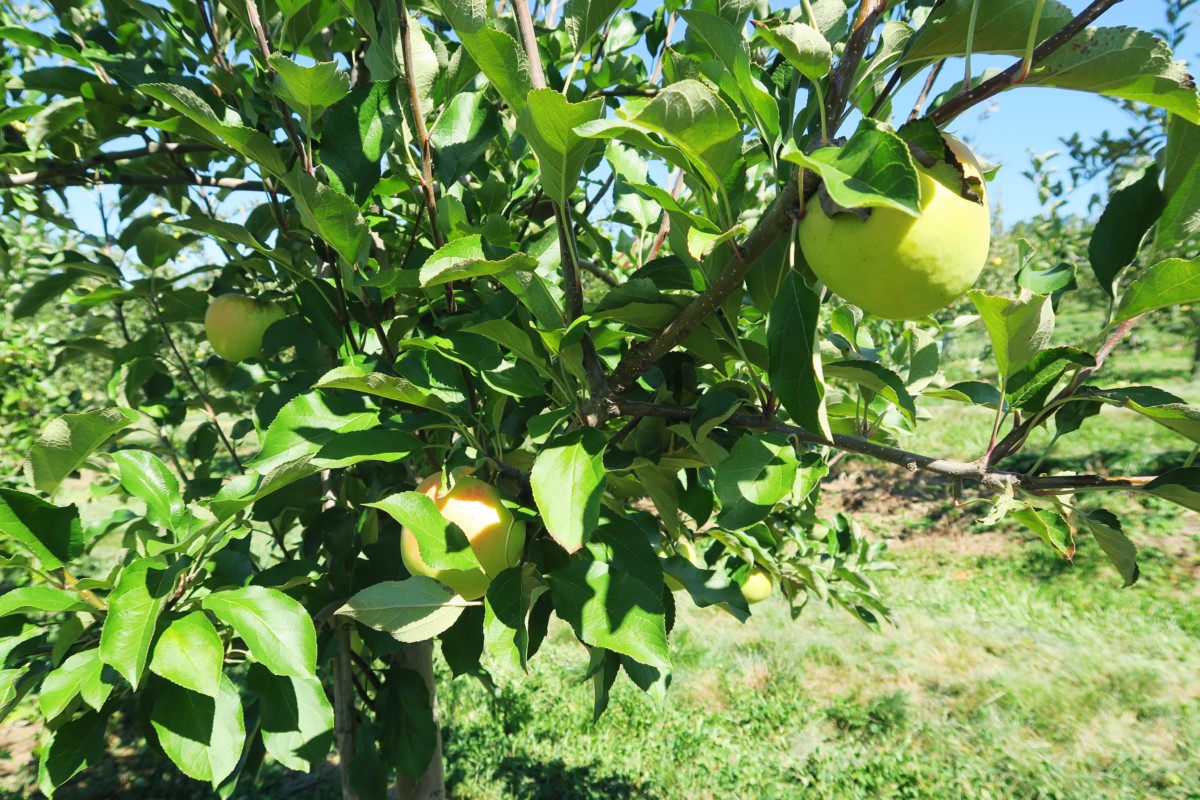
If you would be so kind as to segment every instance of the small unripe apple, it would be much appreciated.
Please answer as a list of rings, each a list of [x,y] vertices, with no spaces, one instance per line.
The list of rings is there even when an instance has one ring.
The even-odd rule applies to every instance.
[[[696,565],[698,558],[698,554],[694,545],[690,539],[682,538],[675,544],[675,553],[681,556],[694,565]],[[667,587],[673,592],[683,591],[686,587],[682,582],[670,574],[665,572],[664,580]]]
[[[743,595],[749,604],[754,604],[766,600],[770,595],[773,589],[773,581],[769,574],[760,568],[751,569],[740,588]]]
[[[273,303],[234,293],[220,295],[210,302],[205,317],[205,328],[208,339],[214,351],[224,360],[238,362],[260,355],[265,331],[275,322],[286,317],[285,311]]]
[[[492,486],[478,479],[465,475],[459,475],[449,490],[441,492],[441,474],[434,474],[421,481],[416,490],[429,496],[443,516],[462,530],[482,568],[466,570],[433,568],[422,557],[415,535],[406,526],[401,533],[401,554],[403,562],[411,574],[431,577],[445,585],[467,600],[479,599],[485,593],[493,578],[505,569],[519,565],[526,539],[525,522],[516,520],[502,503],[498,491]]]
[[[950,164],[939,163],[930,168],[917,164],[920,191],[919,214],[916,218],[896,209],[874,207],[865,221],[852,212],[828,216],[819,202],[811,199],[799,228],[800,247],[810,268],[833,292],[871,314],[888,319],[917,319],[949,305],[973,285],[987,261],[990,239],[990,218],[981,167],[966,145],[952,135],[942,134],[947,145],[963,167],[966,177],[979,180],[973,187],[981,201],[963,196],[934,177],[935,171],[947,177],[950,184],[962,182]]]

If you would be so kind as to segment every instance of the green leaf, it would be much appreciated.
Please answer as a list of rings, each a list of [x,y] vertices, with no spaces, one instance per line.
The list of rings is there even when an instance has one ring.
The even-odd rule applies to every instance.
[[[1136,558],[1137,548],[1124,533],[1120,519],[1105,509],[1095,509],[1084,511],[1076,509],[1076,515],[1090,531],[1098,544],[1118,571],[1124,581],[1123,587],[1128,587],[1137,581],[1140,573]]]
[[[202,607],[230,626],[246,644],[251,655],[276,675],[308,678],[316,674],[316,637],[312,619],[300,603],[279,591],[259,586],[251,586],[240,589],[220,591],[206,596],[202,602]]]
[[[320,389],[343,389],[379,397],[443,413],[450,413],[446,403],[440,398],[414,385],[404,378],[369,371],[363,367],[352,365],[336,368],[322,376],[314,387]]]
[[[598,524],[600,503],[605,487],[605,472],[602,457],[607,442],[600,432],[590,427],[559,437],[545,447],[537,456],[530,478],[534,498],[548,533],[569,552],[575,552],[585,543]]]
[[[824,371],[827,378],[847,381],[869,390],[882,397],[898,409],[910,427],[916,427],[916,413],[915,402],[900,376],[880,364],[859,360],[846,360],[824,365]]]
[[[1006,379],[1027,366],[1049,341],[1054,329],[1054,312],[1048,296],[1040,295],[1023,295],[1015,300],[992,296],[973,289],[968,296],[979,312],[993,345],[994,356],[1001,378]]]
[[[1095,93],[1137,102],[1164,109],[1194,123],[1200,122],[1200,97],[1184,62],[1174,61],[1169,45],[1151,33],[1128,27],[1088,28],[1077,34],[1036,66],[1025,81],[1025,85],[1054,87]]]
[[[291,108],[301,115],[307,128],[311,130],[312,124],[325,110],[345,97],[350,91],[350,80],[348,75],[340,70],[335,62],[317,62],[310,66],[302,66],[283,54],[277,52],[271,54],[268,59],[269,66],[275,71],[275,87],[277,95]]]
[[[379,695],[379,712],[376,718],[381,723],[380,750],[385,760],[401,774],[417,779],[424,774],[435,752],[438,734],[437,722],[434,718],[430,692],[424,678],[414,670],[397,667],[387,670],[383,687]]]
[[[429,133],[431,144],[434,150],[434,163],[438,179],[445,185],[452,184],[471,171],[486,150],[501,132],[500,124],[494,103],[488,100],[485,92],[464,92],[453,96]]]
[[[325,240],[347,263],[354,265],[364,263],[371,243],[369,228],[354,200],[336,189],[315,179],[298,166],[281,179],[291,193],[302,223],[309,231]]]
[[[1017,286],[1035,294],[1053,295],[1077,288],[1075,264],[1065,262],[1060,262],[1051,266],[1043,268],[1030,261],[1022,266],[1019,270],[1016,277]]]
[[[920,213],[920,194],[918,173],[907,145],[899,136],[882,128],[873,119],[865,118],[844,146],[820,148],[809,155],[794,149],[784,153],[783,158],[819,173],[831,200],[844,208],[882,207],[897,210],[915,217]]]
[[[1145,486],[1145,491],[1194,511],[1200,511],[1200,467],[1188,467],[1172,470],[1156,478]]]
[[[214,136],[216,140],[254,163],[270,176],[280,178],[287,172],[283,160],[274,144],[266,134],[249,127],[223,121],[206,102],[190,89],[180,85],[169,83],[147,83],[138,85],[138,90],[166,104]],[[227,107],[222,109],[226,117],[235,116],[233,109]]]
[[[1008,514],[1033,532],[1061,556],[1069,561],[1074,557],[1075,547],[1072,529],[1067,520],[1057,511],[1026,506],[1018,510],[1012,511]]]
[[[566,0],[563,17],[563,24],[575,53],[582,53],[593,37],[604,25],[613,14],[625,4],[625,0]]]
[[[146,518],[154,525],[161,528],[173,529],[186,508],[177,479],[157,456],[145,450],[124,450],[111,454],[117,465],[121,483],[126,492],[146,503]]]
[[[926,390],[923,395],[983,406],[994,409],[998,408],[1002,401],[999,390],[994,386],[988,383],[980,381],[968,381],[954,384],[944,389]]]
[[[151,558],[139,558],[124,567],[108,600],[108,612],[101,631],[99,652],[101,660],[112,667],[129,682],[134,689],[138,687],[145,668],[161,611],[174,590],[178,576],[187,564],[183,559],[168,567],[163,567]]]
[[[722,505],[718,521],[723,528],[734,530],[745,528],[766,518],[775,505],[790,495],[797,475],[798,463],[792,446],[786,436],[772,433],[741,436],[730,451],[728,458],[717,465],[713,489]]]
[[[222,676],[216,698],[200,694],[169,683],[160,684],[150,716],[151,724],[165,753],[183,773],[194,779],[209,782],[214,788],[231,774],[239,763],[246,736],[243,709],[238,691],[229,678]]]
[[[79,281],[87,276],[86,271],[75,269],[67,269],[46,274],[26,287],[11,311],[13,319],[25,319],[34,317],[45,304],[58,299]]]
[[[1169,195],[1166,206],[1156,226],[1155,245],[1160,251],[1168,251],[1190,240],[1200,232],[1200,160],[1196,160],[1176,191]]]
[[[328,172],[331,185],[338,191],[354,199],[360,205],[367,200],[380,178],[380,159],[393,141],[393,130],[386,122],[387,118],[396,116],[395,110],[391,108],[391,83],[377,82],[369,85],[357,87],[347,96],[329,109],[321,135],[320,160]]]
[[[513,253],[500,260],[489,260],[484,254],[482,237],[478,234],[472,234],[449,242],[434,252],[420,269],[420,286],[425,287],[436,286],[452,281],[485,276],[500,275],[516,270],[533,270],[537,265],[536,259],[526,253]]]
[[[84,552],[82,530],[78,509],[75,505],[57,507],[33,495],[9,489],[0,489],[0,535],[21,543],[36,556],[42,569],[57,569],[79,557]]]
[[[1031,362],[1022,369],[1012,375],[1006,388],[1007,398],[1010,405],[1026,412],[1032,412],[1041,409],[1053,387],[1069,366],[1094,367],[1096,362],[1093,356],[1077,348],[1069,347],[1057,347],[1041,351],[1035,355]]]
[[[724,179],[741,155],[742,130],[735,115],[718,95],[706,84],[696,80],[687,79],[668,85],[646,104],[627,104],[618,112],[627,114],[624,118],[598,120],[579,126],[575,133],[588,138],[619,138],[636,147],[648,149],[665,158],[676,166],[696,172],[713,192],[722,192]],[[649,134],[658,134],[669,143],[666,148],[656,144]]]
[[[470,603],[433,579],[423,576],[414,576],[406,580],[382,582],[368,587],[355,594],[335,613],[351,618],[368,627],[388,634],[399,641],[411,643],[431,639],[448,629]]]
[[[574,132],[576,127],[602,117],[604,110],[603,98],[570,104],[561,93],[552,89],[534,89],[527,95],[527,102],[517,121],[517,130],[526,138],[537,157],[540,168],[540,178],[546,195],[561,206],[567,206],[588,156],[596,144],[594,140],[581,137]]]
[[[63,480],[82,465],[89,456],[112,436],[140,419],[140,415],[136,410],[121,408],[108,408],[79,414],[65,414],[50,421],[42,430],[37,441],[31,449],[25,462],[25,475],[28,482],[40,491],[53,495]]]
[[[450,23],[466,51],[513,112],[519,114],[531,89],[530,68],[525,51],[511,35],[487,27],[487,13],[485,4],[477,0],[433,0],[443,17]]]
[[[1164,206],[1164,198],[1158,184],[1159,169],[1155,166],[1146,170],[1141,178],[1112,193],[1108,203],[1096,224],[1088,248],[1089,261],[1102,289],[1112,297],[1114,283],[1118,273],[1133,262],[1144,236],[1157,220]]]
[[[23,586],[0,593],[0,617],[16,614],[27,614],[36,612],[55,613],[86,610],[91,608],[74,592],[49,586]]]
[[[665,669],[669,668],[663,601],[663,578],[658,559],[641,531],[626,524],[610,524],[594,532],[589,542],[571,555],[568,566],[547,575],[556,614],[571,626],[580,640],[592,646],[603,647],[629,656],[641,663]]]
[[[824,401],[824,382],[820,353],[817,344],[817,328],[820,317],[820,299],[796,272],[789,272],[771,307],[767,322],[768,372],[770,385],[793,421],[798,425],[827,438],[831,437]]]
[[[40,710],[47,720],[53,720],[69,708],[72,700],[81,695],[86,703],[99,712],[111,692],[112,684],[103,679],[105,665],[100,661],[98,649],[93,648],[71,655],[60,666],[45,677],[39,691],[38,700]]]
[[[276,467],[303,456],[316,454],[324,444],[332,440],[337,434],[368,430],[379,425],[378,410],[366,408],[343,397],[328,396],[316,391],[294,397],[279,411],[263,436],[261,451],[244,466],[264,474]]]
[[[389,496],[377,502],[365,505],[383,510],[411,531],[417,542],[422,559],[430,566],[436,569],[475,570],[483,569],[466,536],[458,526],[446,520],[430,497],[420,492],[404,492]]]
[[[536,565],[527,564],[521,567],[508,568],[498,574],[489,586],[487,592],[487,601],[497,621],[511,631],[518,661],[523,669],[527,666],[529,651],[528,617],[533,605],[549,588],[537,569]]]
[[[827,40],[819,31],[803,23],[787,23],[778,25],[760,24],[756,29],[756,35],[773,47],[787,60],[790,65],[811,81],[818,81],[827,75],[832,65],[832,50]]]
[[[194,611],[171,622],[158,638],[149,667],[152,672],[184,688],[214,698],[218,697],[224,658],[224,646],[216,630],[203,611]]]
[[[97,712],[87,712],[52,730],[48,744],[44,745],[39,763],[38,785],[42,792],[49,797],[53,795],[54,789],[62,785],[83,769],[97,764],[105,758],[105,737],[108,715]]]
[[[732,77],[737,90],[734,98],[753,121],[767,142],[774,142],[780,135],[779,105],[756,79],[751,69],[750,49],[740,29],[725,19],[698,9],[684,9],[678,13],[687,23],[687,35],[689,39],[697,38],[703,41]]]
[[[964,54],[971,24],[972,3],[979,2],[972,43],[972,52],[1017,55],[1023,54],[1036,8],[1042,0],[947,0],[935,8],[910,41],[902,63],[925,62]],[[1044,0],[1035,41],[1043,41],[1068,23],[1074,17],[1071,9],[1057,0]]]
[[[1184,400],[1168,392],[1152,387],[1134,387],[1089,392],[1089,396],[1130,409],[1177,433],[1195,442],[1200,443],[1200,407],[1188,405]]]
[[[1112,325],[1116,325],[1150,311],[1183,304],[1200,303],[1200,257],[1189,259],[1173,258],[1162,261],[1136,273],[1118,304]]]
[[[334,711],[319,679],[288,676],[277,676],[258,664],[252,664],[247,675],[247,686],[259,700],[260,717],[259,722],[263,743],[268,754],[289,769],[306,772],[312,772],[323,765],[333,742]]]

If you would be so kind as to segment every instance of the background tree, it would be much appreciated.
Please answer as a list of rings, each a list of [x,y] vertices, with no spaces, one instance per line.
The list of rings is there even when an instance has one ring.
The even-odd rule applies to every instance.
[[[7,709],[33,692],[48,723],[38,782],[46,795],[103,756],[106,725],[125,709],[180,770],[226,796],[268,756],[294,769],[312,769],[338,748],[344,796],[439,797],[443,783],[433,665],[434,638],[451,673],[487,681],[490,659],[523,666],[539,650],[552,615],[564,620],[587,649],[598,716],[619,673],[652,694],[667,687],[676,602],[721,607],[743,621],[751,613],[741,586],[766,574],[797,614],[815,597],[874,627],[889,613],[871,578],[887,564],[846,515],[822,519],[816,505],[829,462],[845,451],[946,477],[988,504],[983,520],[1016,519],[1069,560],[1078,535],[1092,535],[1128,584],[1137,579],[1135,551],[1118,517],[1074,492],[1131,491],[1200,509],[1200,473],[1192,456],[1157,475],[1049,474],[1010,466],[1039,427],[1067,437],[1104,405],[1119,405],[1198,443],[1200,411],[1161,389],[1092,384],[1107,357],[1144,315],[1200,300],[1200,272],[1186,247],[1195,235],[1199,102],[1193,81],[1160,38],[1132,29],[1090,27],[1115,0],[1097,0],[1076,16],[1055,0],[814,1],[776,11],[750,2],[665,4],[647,16],[621,2],[570,2],[534,13],[527,3],[180,3],[56,4],[52,13],[6,8],[0,188],[19,230],[43,230],[49,246],[17,240],[21,312],[65,297],[75,315],[58,349],[105,375],[105,401],[49,414],[24,463],[25,487],[0,489],[0,527],[14,588],[0,597],[5,622],[0,697]],[[939,374],[940,338],[966,321],[944,313],[902,324],[871,318],[827,293],[807,268],[795,231],[827,202],[854,209],[917,208],[919,169],[955,165],[936,129],[994,94],[1023,84],[1091,91],[1167,112],[1162,158],[1112,195],[1087,248],[1096,293],[1072,293],[1077,252],[1063,248],[1044,266],[1017,248],[1015,298],[972,292],[976,337],[991,342],[998,380],[948,382]],[[901,449],[924,395],[994,409],[987,452],[967,463]],[[224,362],[199,337],[210,299],[233,291],[255,296],[285,311],[265,332],[258,358]],[[912,122],[893,129],[895,89],[971,52],[1015,56],[1012,67],[920,104]],[[490,513],[528,532],[518,565],[494,568],[475,545],[474,522]],[[1091,301],[1105,307],[1104,322],[1072,347],[1052,343],[1056,305]],[[431,571],[485,572],[485,596],[471,601],[401,562],[402,530]],[[88,525],[61,490],[75,475],[130,505]],[[442,498],[470,473],[501,490],[506,512],[488,497],[453,524]],[[81,186],[99,200],[100,241],[80,233]]]

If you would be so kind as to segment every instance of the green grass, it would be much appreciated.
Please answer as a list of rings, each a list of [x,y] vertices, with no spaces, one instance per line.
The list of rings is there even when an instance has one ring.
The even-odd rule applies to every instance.
[[[1194,579],[1179,561],[1150,549],[1142,583],[1124,591],[1094,547],[1083,547],[1080,568],[1064,569],[1039,547],[990,537],[944,549],[925,539],[896,553],[902,572],[887,582],[898,622],[877,636],[851,623],[845,613],[813,607],[793,624],[781,602],[769,602],[744,626],[718,611],[682,607],[674,638],[675,684],[661,704],[619,678],[608,714],[591,725],[591,686],[577,683],[587,656],[565,628],[556,628],[527,675],[504,676],[498,699],[470,680],[442,684],[452,796],[459,798],[769,798],[812,797],[1117,798],[1195,798],[1200,792],[1200,613],[1194,606]]]

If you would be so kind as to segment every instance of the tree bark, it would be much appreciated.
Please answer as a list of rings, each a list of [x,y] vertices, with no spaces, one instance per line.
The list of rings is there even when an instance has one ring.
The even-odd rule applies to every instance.
[[[437,731],[434,752],[426,771],[419,779],[399,773],[396,782],[396,794],[399,800],[444,800],[445,796],[442,744],[440,730],[440,718],[433,669],[433,644],[430,640],[407,645],[394,657],[396,665],[412,670],[420,675],[428,688],[433,719]]]
[[[342,793],[343,800],[360,800],[351,782],[350,766],[354,759],[357,723],[355,689],[353,682],[351,659],[350,625],[340,623],[335,631],[337,651],[334,661],[334,730],[339,759]]]

